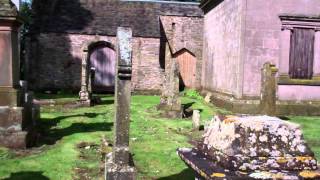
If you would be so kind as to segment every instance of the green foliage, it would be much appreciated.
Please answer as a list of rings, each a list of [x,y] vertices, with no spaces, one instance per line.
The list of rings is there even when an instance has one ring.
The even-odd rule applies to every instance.
[[[197,91],[193,89],[188,89],[184,92],[185,96],[198,100],[203,100],[203,98],[198,91]]]
[[[20,31],[20,41],[21,49],[20,53],[21,57],[20,65],[21,69],[21,78],[24,79],[24,68],[25,64],[24,59],[25,61],[26,43],[26,37],[30,30],[30,26],[32,19],[32,14],[31,1],[22,1],[21,4],[20,8],[21,8],[19,13],[22,18],[23,18],[24,22],[24,23]]]
[[[45,107],[41,109],[41,119],[38,126],[39,133],[42,134],[41,140],[36,148],[26,151],[27,153],[23,155],[0,148],[0,179],[6,178],[17,179],[50,179],[54,180],[67,179],[86,179],[103,179],[103,170],[99,171],[103,164],[100,146],[102,137],[105,137],[108,142],[112,144],[113,134],[114,100],[112,96],[103,96],[102,100],[104,104],[93,107],[85,108],[67,108],[61,105]],[[200,134],[195,134],[191,131],[192,123],[189,119],[170,120],[159,117],[155,107],[161,99],[157,96],[133,96],[131,104],[130,147],[135,165],[138,170],[138,179],[166,179],[170,180],[183,179],[183,180],[194,179],[192,171],[184,164],[176,154],[177,147],[190,147],[189,141],[191,137],[196,138]],[[316,153],[317,158],[320,158],[320,145],[319,140],[320,130],[320,121],[319,117],[290,117],[293,121],[301,124],[304,131],[305,138]],[[182,103],[191,105],[192,109],[200,109],[201,113],[202,125],[221,109],[208,105],[202,101],[187,97],[182,97]],[[39,97],[61,101],[77,101],[77,95],[38,95]],[[84,142],[94,145],[89,149],[83,148],[79,150],[79,144]]]

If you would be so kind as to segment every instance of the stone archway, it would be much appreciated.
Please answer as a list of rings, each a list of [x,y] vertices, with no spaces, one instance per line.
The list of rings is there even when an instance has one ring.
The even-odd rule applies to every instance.
[[[93,91],[93,85],[92,81],[93,79],[92,74],[90,69],[92,64],[90,60],[92,53],[94,57],[95,56],[96,56],[100,53],[105,55],[102,55],[106,57],[109,56],[104,54],[104,48],[108,48],[108,52],[114,51],[114,62],[115,60],[115,46],[109,42],[103,41],[89,41],[91,42],[86,42],[83,46],[82,50],[83,56],[82,56],[81,77],[81,89],[79,93],[80,99],[80,100],[83,104],[90,105],[91,103],[91,95]],[[103,75],[98,75],[99,78],[103,80]],[[95,63],[93,67],[97,67],[100,65]],[[111,77],[108,78],[111,79]],[[97,53],[94,52],[99,52]]]
[[[115,83],[114,81],[115,79],[115,74],[116,56],[116,52],[112,46],[108,43],[101,41],[103,42],[99,42],[92,44],[89,48],[89,68],[90,70],[94,69],[94,77],[92,77],[93,81],[91,85],[92,85],[92,90],[96,92],[113,92]]]

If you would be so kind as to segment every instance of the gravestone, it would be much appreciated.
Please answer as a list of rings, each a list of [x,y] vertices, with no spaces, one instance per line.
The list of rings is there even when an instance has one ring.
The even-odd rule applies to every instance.
[[[193,110],[192,118],[193,128],[193,129],[198,130],[199,130],[200,126],[200,119],[201,121],[200,115],[200,111],[198,110]]]
[[[161,114],[165,117],[170,118],[182,118],[183,114],[183,109],[181,103],[181,101],[179,95],[179,82],[180,84],[179,75],[179,67],[178,63],[176,59],[172,57],[171,53],[168,42],[166,45],[166,52],[165,73],[165,78],[162,90],[162,93],[160,103],[157,107],[157,109],[163,111]]]
[[[198,176],[207,179],[223,178],[228,179],[300,179],[310,175],[314,176],[314,178],[320,178],[320,174],[314,154],[307,145],[303,138],[302,132],[299,125],[274,117],[266,116],[255,116],[239,117],[235,116],[221,117],[216,116],[205,129],[205,133],[202,140],[198,143],[197,147],[192,149],[186,148],[179,149],[178,153],[185,162],[196,171]]]
[[[22,103],[23,96],[19,82],[20,78],[19,42],[18,34],[19,28],[22,24],[22,21],[18,15],[17,9],[10,0],[0,0],[0,146],[5,146],[11,148],[24,148],[29,145],[33,138],[30,135],[29,131],[33,125],[27,123],[33,120],[25,118],[24,114],[23,101]]]
[[[275,115],[276,111],[276,98],[277,100],[276,93],[277,87],[276,74],[278,71],[278,69],[272,64],[268,62],[266,63],[265,63],[262,69],[261,91],[261,97],[260,104],[261,114],[271,115]]]
[[[130,107],[131,97],[131,87],[132,65],[132,30],[129,28],[119,27],[117,31],[117,56],[118,60],[117,62],[115,96],[115,126],[114,145],[112,154],[109,158],[106,163],[106,180],[131,180],[135,179],[136,171],[130,161],[129,142]]]

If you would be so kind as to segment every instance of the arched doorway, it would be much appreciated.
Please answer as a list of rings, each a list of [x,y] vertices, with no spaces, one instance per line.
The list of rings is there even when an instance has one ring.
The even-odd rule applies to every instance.
[[[114,49],[109,43],[105,42],[98,42],[94,44],[92,44],[89,48],[89,70],[94,70],[94,77],[92,89],[95,92],[114,92],[115,80],[115,74],[116,68],[115,70],[116,60],[116,53]]]
[[[185,49],[182,49],[182,50],[178,52],[175,54],[175,58],[177,59],[179,66],[180,76],[181,74],[181,80],[183,81],[183,85],[188,88],[195,88],[196,86],[196,63],[197,61],[195,56],[189,51]]]

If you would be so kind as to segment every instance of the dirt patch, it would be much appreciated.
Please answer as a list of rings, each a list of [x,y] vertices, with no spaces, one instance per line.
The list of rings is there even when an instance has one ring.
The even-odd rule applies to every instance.
[[[90,142],[82,142],[76,145],[77,148],[80,153],[79,155],[79,159],[77,162],[77,166],[74,170],[74,174],[75,174],[73,179],[80,180],[105,179],[104,178],[104,167],[105,155],[110,152],[112,148],[111,144],[107,143],[107,141],[103,139],[100,144],[98,144]]]

